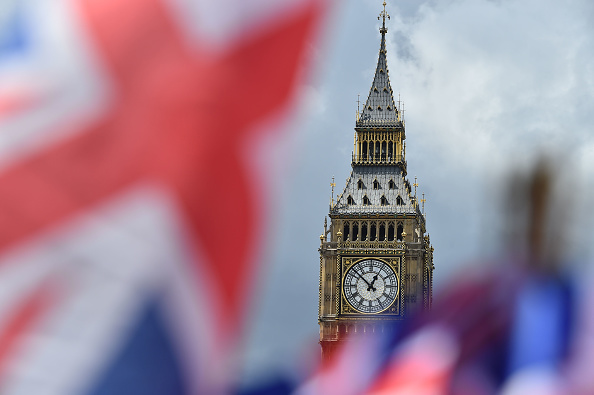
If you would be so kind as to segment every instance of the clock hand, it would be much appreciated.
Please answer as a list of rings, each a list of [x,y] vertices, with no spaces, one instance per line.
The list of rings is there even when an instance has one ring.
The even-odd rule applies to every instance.
[[[369,286],[367,290],[369,290],[367,291],[373,290],[374,293],[377,289],[373,286],[375,282],[378,278],[378,274],[376,274],[373,278],[371,282],[372,283],[368,283]]]
[[[372,285],[361,275],[356,271],[353,270],[354,273],[358,275],[357,276],[361,279],[363,279],[364,282],[370,287],[372,287]]]

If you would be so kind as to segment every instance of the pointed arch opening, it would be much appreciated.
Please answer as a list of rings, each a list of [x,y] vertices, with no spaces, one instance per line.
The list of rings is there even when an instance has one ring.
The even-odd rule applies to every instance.
[[[362,180],[360,178],[357,183],[357,188],[360,190],[364,188],[364,184]]]
[[[396,200],[396,204],[399,205],[404,205],[404,202],[401,196],[399,195]]]
[[[350,205],[355,205],[355,202],[352,196],[350,194],[347,199],[347,204]]]
[[[394,181],[392,180],[394,179],[390,179],[389,184],[388,182],[389,189],[394,190],[392,189],[396,189],[396,185]]]
[[[359,232],[359,228],[358,223],[355,222],[353,225],[352,230],[352,234],[351,241],[356,241],[358,237]]]
[[[383,194],[380,200],[381,205],[384,206],[388,206],[389,204],[388,200],[387,199]]]
[[[375,223],[372,223],[370,227],[370,241],[375,241],[377,237],[377,227]]]
[[[381,223],[379,229],[379,241],[385,241],[386,235],[385,223]]]
[[[363,160],[365,160],[367,159],[367,155],[368,147],[366,140],[362,145],[362,154]]]
[[[350,231],[350,224],[349,222],[345,222],[343,226],[343,236],[342,234],[343,240],[347,240],[349,239]]]
[[[371,205],[370,199],[369,199],[366,194],[363,198],[363,205]]]
[[[360,239],[361,241],[365,241],[367,240],[368,232],[368,228],[366,223],[363,223],[361,226],[361,235]]]
[[[398,241],[402,241],[403,239],[402,235],[403,231],[403,224],[401,223],[399,223],[397,227],[397,239]]]
[[[376,178],[373,182],[373,189],[376,190],[381,189],[380,183],[379,183],[377,179]]]
[[[395,234],[395,230],[394,223],[391,222],[388,227],[388,241],[394,241]]]

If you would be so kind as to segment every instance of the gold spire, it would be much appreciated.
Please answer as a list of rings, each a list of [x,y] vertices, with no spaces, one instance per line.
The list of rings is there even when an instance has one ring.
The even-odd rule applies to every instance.
[[[381,17],[382,19],[382,28],[380,29],[380,33],[383,34],[387,33],[387,29],[385,26],[385,21],[387,17],[388,21],[390,19],[390,15],[386,12],[386,3],[384,0],[383,5],[384,9],[383,10],[378,17],[378,21]]]
[[[417,181],[417,177],[415,175],[415,182],[413,183],[414,189],[414,195],[416,198],[417,193],[417,189],[418,185]]]

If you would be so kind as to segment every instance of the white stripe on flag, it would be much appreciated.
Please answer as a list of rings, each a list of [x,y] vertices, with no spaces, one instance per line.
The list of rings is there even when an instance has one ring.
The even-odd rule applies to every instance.
[[[49,318],[27,335],[20,353],[11,363],[7,377],[0,377],[2,394],[37,394],[54,395],[79,394],[96,379],[117,352],[146,301],[165,291],[169,305],[174,307],[167,316],[173,319],[184,319],[173,323],[176,333],[193,333],[191,338],[187,336],[172,339],[188,343],[177,345],[185,351],[185,361],[196,365],[187,367],[194,374],[211,374],[207,369],[217,365],[215,359],[219,355],[213,342],[212,314],[219,308],[203,272],[198,276],[191,273],[194,252],[190,252],[184,242],[182,224],[170,200],[154,188],[137,188],[103,206],[64,225],[43,237],[38,237],[2,259],[0,263],[0,289],[5,290],[6,283],[21,275],[20,282],[26,283],[30,274],[37,280],[49,271],[64,287],[62,296],[55,308],[50,310]],[[197,286],[193,281],[197,277],[205,281]],[[0,307],[8,299],[1,298]]]

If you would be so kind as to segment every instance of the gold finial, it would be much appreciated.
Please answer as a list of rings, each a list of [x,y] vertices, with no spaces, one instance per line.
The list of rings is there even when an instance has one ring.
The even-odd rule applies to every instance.
[[[383,34],[387,33],[387,29],[385,26],[385,21],[387,17],[388,21],[390,19],[390,15],[386,12],[386,3],[384,0],[383,5],[384,9],[383,10],[378,17],[378,21],[381,17],[382,19],[382,28],[380,29],[380,33]]]
[[[422,194],[423,198],[421,199],[422,205],[422,213],[425,214],[425,208],[424,208],[426,200],[425,198],[425,194],[424,193]]]
[[[416,198],[417,193],[417,189],[418,185],[417,181],[417,177],[415,175],[415,183],[414,181],[413,185],[415,189],[414,191],[414,195]]]

